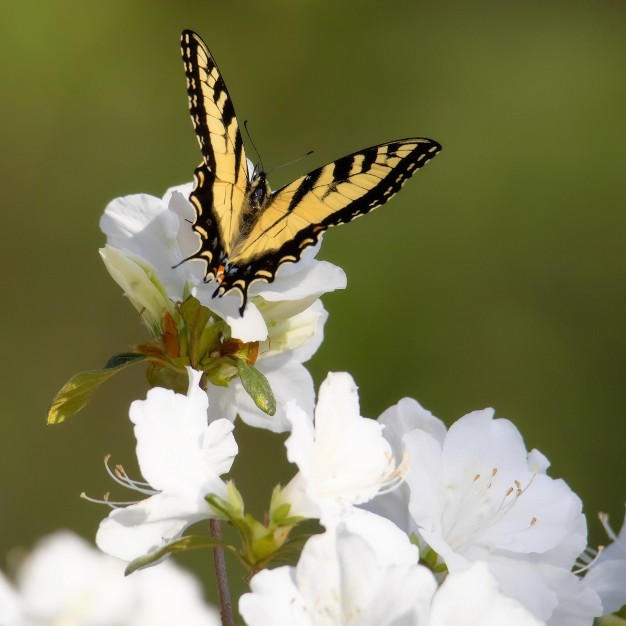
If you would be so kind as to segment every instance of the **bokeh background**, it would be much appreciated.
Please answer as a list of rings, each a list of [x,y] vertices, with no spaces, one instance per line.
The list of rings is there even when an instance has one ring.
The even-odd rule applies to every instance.
[[[413,396],[448,423],[474,409],[490,406],[520,427],[529,448],[537,447],[552,460],[552,475],[563,477],[584,500],[593,543],[604,542],[595,513],[606,510],[619,528],[626,496],[626,334],[624,327],[626,308],[626,4],[619,0],[488,1],[346,0],[339,2],[149,0],[93,2],[25,0],[0,7],[2,246],[2,367],[0,405],[0,560],[4,566],[12,546],[30,546],[41,534],[67,526],[92,539],[105,508],[78,499],[81,490],[98,497],[111,486],[101,462],[107,452],[133,472],[134,443],[126,412],[132,399],[145,397],[146,385],[139,367],[110,381],[85,411],[63,426],[45,427],[45,412],[54,393],[75,371],[102,366],[109,356],[146,337],[137,316],[105,271],[97,252],[104,240],[98,228],[99,215],[111,198],[140,191],[160,196],[167,187],[190,180],[199,155],[188,114],[178,40],[182,27],[197,30],[213,50],[242,120],[246,119],[268,170],[315,149],[314,155],[271,176],[275,187],[323,163],[368,145],[412,135],[436,138],[445,148],[386,208],[326,235],[320,256],[345,268],[349,288],[323,299],[330,313],[324,344],[309,365],[318,385],[328,370],[351,372],[359,385],[363,413],[374,417],[403,396]],[[273,484],[288,476],[280,436],[238,427],[241,452],[234,474],[254,513],[263,513]],[[208,554],[182,556],[180,561],[199,570],[207,569]],[[232,576],[237,587],[242,572],[236,568]]]

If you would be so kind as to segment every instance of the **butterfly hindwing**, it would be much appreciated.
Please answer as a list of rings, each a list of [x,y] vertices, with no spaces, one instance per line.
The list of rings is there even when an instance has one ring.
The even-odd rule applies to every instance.
[[[442,146],[431,139],[409,138],[375,146],[346,156],[312,171],[271,194],[263,172],[256,172],[250,181],[242,139],[233,105],[224,82],[209,51],[198,35],[188,30],[183,32],[181,45],[187,81],[191,117],[204,160],[194,173],[195,185],[190,197],[197,214],[193,227],[202,239],[199,250],[189,258],[201,258],[207,263],[205,280],[218,279],[219,287],[214,294],[218,297],[236,289],[242,297],[241,314],[244,310],[250,285],[256,280],[273,281],[279,267],[285,263],[298,261],[306,248],[315,245],[324,231],[365,214],[388,201],[414,173],[436,155]]]
[[[181,46],[186,75],[191,117],[203,157],[203,162],[197,169],[195,175],[195,187],[190,199],[199,213],[194,228],[209,245],[217,236],[221,250],[209,249],[202,255],[209,263],[209,270],[230,253],[230,244],[237,235],[241,212],[245,206],[248,187],[248,169],[242,139],[232,101],[213,58],[205,44],[194,32],[186,30],[182,33]]]

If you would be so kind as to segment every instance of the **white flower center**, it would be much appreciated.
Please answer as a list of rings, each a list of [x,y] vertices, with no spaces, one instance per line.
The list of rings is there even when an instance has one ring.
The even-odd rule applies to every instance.
[[[515,480],[501,491],[494,488],[494,479],[499,471],[494,467],[488,475],[475,474],[470,484],[448,483],[444,493],[445,500],[443,508],[442,523],[443,534],[451,548],[457,552],[462,546],[499,543],[492,530],[502,519],[510,515],[519,498],[525,493],[532,483],[535,475],[530,478],[527,485],[523,487],[520,481]],[[538,520],[534,515],[530,520],[520,518],[519,528],[507,527],[507,534],[518,534],[531,528]]]

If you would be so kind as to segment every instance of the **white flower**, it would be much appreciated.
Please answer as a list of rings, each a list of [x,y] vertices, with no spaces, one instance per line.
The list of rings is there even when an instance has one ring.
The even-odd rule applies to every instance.
[[[242,596],[239,603],[240,612],[248,626],[333,626],[340,624],[355,626],[538,626],[543,625],[516,601],[501,594],[494,579],[484,564],[476,564],[464,571],[449,575],[439,590],[432,572],[417,563],[418,553],[405,534],[392,523],[377,515],[357,512],[332,526],[323,534],[312,537],[306,544],[296,567],[284,567],[262,571],[251,579],[251,592]]]
[[[107,236],[107,246],[100,251],[107,268],[145,320],[154,338],[161,338],[163,313],[176,316],[173,304],[193,295],[205,306],[224,320],[230,328],[224,340],[232,338],[247,344],[260,342],[254,366],[266,376],[277,400],[278,411],[271,418],[260,410],[245,391],[234,367],[222,373],[228,386],[209,385],[208,392],[211,399],[210,416],[234,419],[238,414],[250,425],[281,432],[289,428],[283,406],[290,400],[294,400],[308,411],[313,409],[314,391],[311,376],[301,364],[313,355],[321,343],[327,314],[318,299],[323,293],[346,287],[345,275],[340,268],[314,258],[320,245],[306,250],[298,263],[282,265],[272,283],[256,282],[250,287],[248,303],[243,316],[239,315],[239,297],[232,294],[214,298],[217,282],[204,283],[205,263],[197,259],[181,262],[197,250],[200,241],[190,226],[196,216],[187,198],[192,188],[190,184],[170,189],[162,199],[143,194],[122,197],[109,203],[101,220],[101,228]],[[211,354],[220,352],[218,346],[209,350]]]
[[[251,579],[251,592],[242,596],[239,603],[240,612],[248,626],[333,626],[340,624],[355,626],[374,626],[424,624],[436,583],[431,571],[417,564],[417,551],[406,535],[390,522],[372,514],[363,513],[353,516],[322,534],[312,537],[306,544],[296,567],[281,567],[260,572]]]
[[[183,395],[161,388],[154,388],[149,391],[146,400],[132,402],[130,410],[130,419],[134,423],[139,467],[147,483],[137,483],[122,475],[122,484],[152,495],[145,499],[122,508],[114,508],[107,518],[101,522],[96,538],[97,545],[109,554],[128,561],[158,549],[163,543],[179,537],[186,527],[197,521],[215,516],[205,499],[206,494],[214,494],[227,499],[226,485],[219,476],[229,471],[238,449],[232,434],[233,424],[224,418],[208,424],[207,415],[208,396],[198,386],[201,374],[188,368],[190,380],[188,395]]]
[[[584,582],[599,595],[602,602],[603,615],[618,611],[622,606],[626,605],[626,518],[618,535],[615,534],[608,524],[608,519],[606,515],[601,515],[601,520],[609,536],[613,540],[611,544],[607,546],[591,564],[584,578]]]
[[[347,512],[353,505],[365,503],[382,490],[396,486],[401,478],[401,473],[393,456],[390,444],[382,436],[382,426],[375,421],[361,416],[356,385],[348,373],[331,373],[321,385],[314,419],[295,403],[288,403],[285,414],[292,424],[292,432],[286,443],[288,459],[297,465],[300,471],[283,490],[278,501],[291,503],[292,508],[289,514],[323,518]]]
[[[562,480],[554,480],[546,475],[548,460],[536,451],[527,453],[521,436],[512,423],[503,419],[494,420],[492,409],[472,413],[458,420],[445,435],[431,424],[426,430],[415,428],[402,437],[409,457],[409,470],[406,481],[410,490],[410,515],[420,536],[443,560],[451,573],[466,568],[475,561],[485,561],[503,593],[518,600],[536,616],[552,626],[573,626],[591,624],[592,617],[600,614],[598,597],[570,571],[586,543],[586,524],[580,500]]]
[[[191,183],[168,189],[163,200],[143,193],[114,199],[106,208],[100,224],[102,230],[107,236],[108,245],[124,253],[129,253],[142,259],[153,268],[165,290],[173,301],[182,301],[185,293],[195,295],[203,304],[226,320],[231,327],[232,336],[246,342],[266,339],[268,335],[267,324],[257,305],[263,308],[269,303],[284,302],[284,316],[291,317],[305,310],[324,293],[345,287],[345,275],[341,269],[329,263],[313,259],[319,246],[306,250],[298,264],[283,264],[272,283],[256,282],[250,287],[248,304],[242,318],[239,314],[240,298],[235,293],[216,298],[212,297],[218,285],[215,281],[204,283],[205,263],[198,259],[180,263],[198,249],[199,237],[191,228],[196,213],[187,198],[192,190]],[[128,284],[119,283],[125,290]]]
[[[22,615],[17,621],[0,621],[1,625],[20,626],[62,624],[70,626],[116,626],[123,624],[130,626],[177,626],[182,623],[187,626],[218,625],[220,621],[216,611],[204,603],[200,586],[194,577],[171,562],[163,563],[160,567],[136,573],[128,578],[124,574],[126,563],[95,550],[81,538],[66,531],[60,531],[41,540],[19,568],[15,593],[19,601]]]
[[[484,563],[477,562],[467,569],[448,575],[442,586],[435,594],[432,605],[429,626],[540,626],[545,623],[537,619],[519,603],[511,598],[505,596],[499,591],[495,580]]]

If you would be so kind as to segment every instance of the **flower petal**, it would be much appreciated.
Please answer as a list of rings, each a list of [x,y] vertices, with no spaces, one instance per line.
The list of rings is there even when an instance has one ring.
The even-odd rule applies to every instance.
[[[208,504],[201,498],[189,500],[163,494],[158,494],[135,504],[115,509],[100,523],[96,536],[96,543],[101,550],[124,561],[129,561],[152,552],[168,542],[181,536],[184,529],[193,523],[214,516]]]
[[[206,394],[198,385],[201,374],[190,369],[191,375],[188,395],[178,394],[168,389],[154,388],[149,391],[146,400],[132,402],[130,410],[130,419],[135,425],[135,435],[137,439],[137,455],[142,474],[147,481],[157,490],[174,493],[195,493],[201,499],[208,493],[224,493],[224,485],[219,475],[229,470],[237,450],[231,433],[233,425],[226,420],[208,425],[207,420],[208,399]]]
[[[484,563],[476,563],[471,568],[448,576],[434,598],[429,626],[540,626],[545,623],[537,619],[518,602],[505,596],[499,591],[495,580]]]

